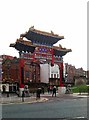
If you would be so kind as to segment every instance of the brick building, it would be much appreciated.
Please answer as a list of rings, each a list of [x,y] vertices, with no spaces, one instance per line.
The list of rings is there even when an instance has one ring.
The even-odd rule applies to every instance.
[[[74,84],[75,77],[76,78],[81,77],[85,77],[86,79],[86,71],[82,69],[84,68],[76,68],[76,67],[71,65],[67,63],[65,63],[65,71],[64,69],[65,73],[64,72],[65,79],[66,84],[67,83]]]
[[[89,85],[89,70],[88,69],[86,73],[87,75],[87,79]]]
[[[10,57],[9,55],[9,57],[4,55],[4,59],[2,56],[3,61],[2,59],[2,70],[3,74],[2,75],[2,83],[4,84],[8,83],[10,87],[9,89],[12,91],[18,89],[20,82],[20,77],[19,62],[19,58],[14,57]],[[38,64],[33,63],[29,65],[28,62],[25,61],[24,70],[24,76],[23,74],[24,78],[24,84],[29,84],[29,86],[31,82],[31,84],[34,83],[40,83],[40,68]],[[14,86],[14,90],[13,88]]]

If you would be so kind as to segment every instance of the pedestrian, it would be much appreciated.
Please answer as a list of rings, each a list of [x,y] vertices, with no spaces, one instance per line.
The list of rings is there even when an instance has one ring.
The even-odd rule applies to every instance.
[[[24,91],[22,91],[22,102],[24,102],[24,99],[25,95]]]
[[[52,92],[52,97],[55,95],[56,98],[56,86],[54,86]]]
[[[17,90],[16,93],[19,98],[19,90]]]
[[[38,88],[36,92],[36,100],[39,99],[40,99],[41,89],[42,88]]]
[[[6,91],[6,86],[4,84],[2,87],[3,93],[7,92]]]

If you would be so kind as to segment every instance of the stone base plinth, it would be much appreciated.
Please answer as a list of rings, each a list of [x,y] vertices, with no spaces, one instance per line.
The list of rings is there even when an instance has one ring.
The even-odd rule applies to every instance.
[[[58,95],[65,94],[66,92],[66,87],[58,87]]]

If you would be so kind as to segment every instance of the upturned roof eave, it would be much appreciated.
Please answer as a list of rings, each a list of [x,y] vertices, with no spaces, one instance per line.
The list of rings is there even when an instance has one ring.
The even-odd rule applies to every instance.
[[[46,42],[49,46],[49,44],[52,45],[58,42],[59,40],[64,39],[64,36],[60,36],[56,34],[54,34],[51,30],[51,33],[42,31],[36,29],[30,28],[27,33],[26,31],[25,33],[20,35],[20,37],[24,37],[28,39],[29,40],[31,40],[34,44],[34,41],[37,42],[45,44]]]
[[[58,34],[54,34],[51,30],[51,33],[42,31],[35,29],[29,29],[27,33],[26,31],[25,33],[20,35],[20,37],[25,37],[28,33],[32,31],[33,32],[47,36],[54,37],[61,39],[64,39],[64,36],[59,36]]]

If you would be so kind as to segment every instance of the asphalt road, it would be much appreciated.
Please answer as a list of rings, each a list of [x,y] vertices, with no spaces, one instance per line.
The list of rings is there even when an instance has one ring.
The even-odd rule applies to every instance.
[[[81,117],[85,117],[86,119],[87,115],[87,98],[77,98],[69,99],[61,98],[63,99],[55,98],[55,97],[53,98],[48,101],[41,103],[25,104],[20,104],[4,105],[2,107],[2,118],[70,118]]]

